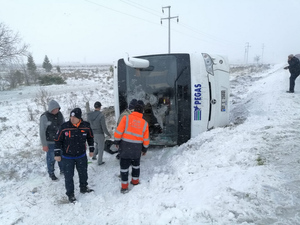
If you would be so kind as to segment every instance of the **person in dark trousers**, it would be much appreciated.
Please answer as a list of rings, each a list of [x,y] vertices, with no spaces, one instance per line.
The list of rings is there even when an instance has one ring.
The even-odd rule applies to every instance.
[[[61,112],[60,111],[60,106],[55,100],[51,100],[48,104],[48,111],[45,112],[41,115],[40,120],[40,124],[39,128],[40,138],[43,148],[43,149],[46,153],[47,170],[48,170],[49,177],[54,181],[58,179],[55,175],[54,170],[55,172],[55,161],[54,156],[55,136],[60,127],[65,121],[63,116]],[[60,170],[60,174],[63,174],[62,164],[59,161],[58,164]]]
[[[291,53],[288,57],[288,62],[289,66],[284,67],[284,69],[289,69],[290,75],[291,73],[289,80],[290,78],[289,91],[288,89],[287,93],[294,93],[295,81],[298,76],[299,76],[300,72],[300,64],[299,59],[292,54]]]
[[[71,111],[70,116],[70,121],[63,123],[56,135],[55,142],[55,160],[59,162],[61,161],[64,169],[66,194],[68,197],[70,202],[75,202],[76,200],[74,193],[74,183],[73,179],[75,166],[78,173],[79,179],[79,185],[81,193],[88,193],[94,191],[88,187],[88,172],[87,174],[88,162],[86,152],[86,141],[89,146],[89,156],[93,157],[94,147],[93,133],[89,123],[81,119],[82,113],[80,108],[76,108]]]
[[[98,165],[102,165],[106,162],[103,162],[103,153],[105,141],[105,134],[111,138],[111,135],[108,130],[106,124],[104,115],[100,112],[102,104],[98,101],[94,103],[94,105],[95,111],[88,113],[87,118],[87,119],[90,124],[93,131],[95,145],[96,143],[94,154],[92,159],[95,160],[97,159],[96,156],[98,155]]]
[[[141,155],[146,155],[147,149],[149,146],[149,131],[148,124],[143,118],[143,107],[137,104],[135,107],[133,112],[129,115],[124,116],[120,122],[114,134],[115,143],[120,153],[120,161],[121,183],[121,193],[126,193],[128,190],[129,182],[128,184],[129,167],[132,166],[132,174],[131,184],[135,185],[139,184],[140,168],[140,161]]]

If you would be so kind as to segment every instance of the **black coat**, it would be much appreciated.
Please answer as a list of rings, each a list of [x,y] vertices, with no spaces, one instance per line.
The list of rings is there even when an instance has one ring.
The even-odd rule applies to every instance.
[[[298,58],[294,56],[293,58],[292,58],[288,61],[289,67],[288,67],[291,74],[299,75],[300,73],[300,62]]]
[[[88,143],[90,152],[94,152],[94,144],[93,133],[89,123],[85,121],[81,121],[81,122],[78,128],[73,125],[70,121],[63,123],[60,128],[56,135],[55,142],[55,156],[61,156],[61,151],[63,156],[72,157],[77,157],[82,155],[86,153],[86,142]]]

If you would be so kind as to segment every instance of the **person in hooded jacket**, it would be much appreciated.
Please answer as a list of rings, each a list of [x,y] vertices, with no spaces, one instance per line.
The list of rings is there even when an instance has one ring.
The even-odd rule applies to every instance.
[[[60,111],[60,105],[55,100],[51,100],[48,104],[48,111],[45,112],[41,115],[40,120],[40,124],[39,129],[40,139],[43,147],[43,151],[47,152],[46,153],[47,170],[48,170],[49,177],[54,181],[58,179],[55,175],[54,170],[55,172],[55,161],[54,156],[55,136],[60,127],[65,121],[63,116],[61,112]],[[63,174],[62,164],[59,161],[58,163],[60,171],[60,174]]]
[[[115,143],[120,153],[120,162],[121,184],[121,193],[126,193],[128,190],[129,182],[128,184],[129,167],[132,166],[132,174],[131,184],[135,185],[139,184],[140,168],[140,161],[141,155],[146,155],[147,149],[149,146],[149,131],[148,124],[143,118],[143,108],[141,105],[137,104],[134,109],[134,111],[129,115],[124,116],[120,122],[114,134]]]
[[[292,54],[291,53],[288,57],[288,62],[289,66],[284,67],[284,69],[289,69],[290,75],[291,73],[289,80],[290,78],[289,91],[288,89],[287,93],[294,93],[295,81],[298,76],[299,76],[300,72],[300,63],[299,59]]]
[[[106,162],[103,162],[103,154],[105,139],[105,134],[111,138],[111,135],[108,130],[106,124],[104,115],[100,112],[102,104],[98,101],[94,103],[94,108],[96,109],[92,112],[88,113],[87,118],[87,119],[90,124],[93,131],[94,136],[95,148],[94,154],[92,158],[93,160],[97,160],[96,156],[98,155],[98,165],[102,165]]]
[[[73,179],[75,166],[78,173],[79,179],[79,185],[81,193],[89,193],[94,190],[88,187],[88,175],[87,171],[88,167],[88,162],[86,152],[86,141],[89,146],[89,156],[92,157],[94,150],[94,144],[93,133],[89,123],[81,119],[82,113],[81,108],[76,108],[71,111],[70,116],[70,120],[62,124],[59,130],[56,135],[55,142],[55,160],[62,163],[64,169],[65,181],[66,194],[68,197],[70,202],[75,202],[76,200],[74,193],[74,183]]]

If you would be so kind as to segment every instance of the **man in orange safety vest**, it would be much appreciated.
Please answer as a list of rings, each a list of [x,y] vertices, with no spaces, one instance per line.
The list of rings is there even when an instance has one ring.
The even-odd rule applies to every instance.
[[[115,131],[114,135],[116,147],[119,148],[120,158],[121,185],[121,193],[127,193],[129,184],[128,182],[129,168],[132,164],[132,174],[131,184],[135,185],[139,184],[140,166],[140,161],[141,155],[146,155],[147,149],[149,146],[150,141],[149,138],[149,132],[148,123],[142,118],[144,109],[141,105],[137,104],[134,109],[132,113],[123,117]]]

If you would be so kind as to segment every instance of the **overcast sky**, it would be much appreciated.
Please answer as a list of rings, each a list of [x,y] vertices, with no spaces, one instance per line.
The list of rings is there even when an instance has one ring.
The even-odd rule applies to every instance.
[[[160,20],[169,16],[169,12],[167,8],[162,13],[162,7],[171,6],[171,17],[179,16],[179,22],[175,19],[171,19],[171,52],[196,52],[219,53],[227,55],[231,63],[244,63],[246,59],[246,47],[249,42],[248,55],[248,62],[252,63],[255,56],[259,56],[262,61],[275,63],[287,60],[287,55],[300,53],[300,0],[184,0],[64,0],[0,0],[0,22],[2,22],[12,30],[19,33],[23,41],[30,45],[29,51],[31,52],[36,63],[42,63],[46,54],[54,65],[68,62],[93,63],[110,63],[124,56],[126,52],[131,56],[147,54],[168,53],[168,20]]]

